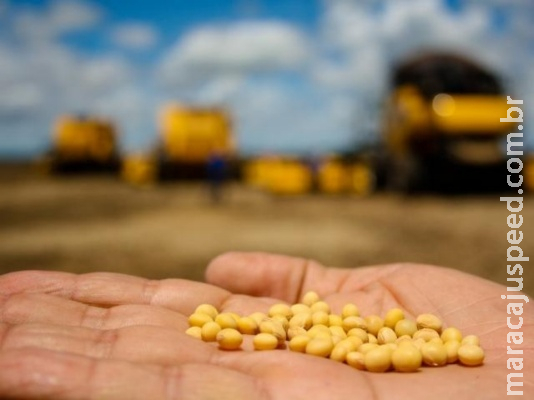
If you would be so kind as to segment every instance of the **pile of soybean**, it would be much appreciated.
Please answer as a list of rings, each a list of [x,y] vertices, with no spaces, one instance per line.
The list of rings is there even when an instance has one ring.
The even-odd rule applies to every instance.
[[[276,304],[270,307],[268,314],[257,312],[244,317],[232,312],[219,312],[214,306],[207,304],[199,305],[189,319],[190,328],[185,333],[208,342],[217,342],[221,350],[240,350],[243,340],[243,335],[254,335],[253,344],[255,350],[271,350],[288,348],[292,351],[328,358],[334,361],[347,364],[357,369],[378,372],[393,370],[400,372],[415,372],[422,366],[438,367],[457,362],[467,366],[477,366],[483,364],[484,352],[480,346],[478,337],[473,335],[464,336],[456,327],[448,327],[444,329],[442,321],[436,316],[431,314],[420,314],[415,321],[405,317],[403,310],[396,308],[389,310],[383,318],[377,315],[361,316],[357,306],[349,303],[344,306],[340,315],[331,313],[330,306],[319,298],[316,292],[310,291],[303,296],[301,302],[290,306],[286,304]]]

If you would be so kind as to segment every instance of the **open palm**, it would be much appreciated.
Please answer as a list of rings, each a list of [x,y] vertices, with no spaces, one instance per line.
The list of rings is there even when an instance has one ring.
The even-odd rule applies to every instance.
[[[77,275],[67,273],[28,271],[0,276],[0,398],[109,399],[346,399],[503,399],[506,395],[506,375],[511,371],[506,368],[507,301],[499,297],[507,291],[503,286],[453,270],[423,265],[401,264],[353,269],[325,268],[314,262],[295,258],[258,253],[244,254],[236,253],[219,256],[209,265],[205,283],[174,279],[151,281],[132,276],[104,273]],[[282,301],[293,303],[307,290],[314,290],[338,312],[348,301],[357,304],[363,315],[374,314],[384,315],[389,308],[401,307],[409,317],[428,312],[438,315],[447,326],[455,326],[465,334],[477,334],[486,353],[485,365],[474,368],[452,365],[439,368],[426,368],[416,373],[368,373],[329,360],[282,350],[260,352],[246,351],[221,351],[212,343],[205,343],[186,335],[187,317],[200,303],[211,303],[221,310],[247,314],[257,311],[266,312],[270,305]],[[534,371],[528,362],[534,358],[532,343],[528,340],[521,346],[526,363],[522,388],[514,387],[527,395],[534,392]],[[534,336],[534,316],[528,303],[525,307],[522,331],[526,339]]]

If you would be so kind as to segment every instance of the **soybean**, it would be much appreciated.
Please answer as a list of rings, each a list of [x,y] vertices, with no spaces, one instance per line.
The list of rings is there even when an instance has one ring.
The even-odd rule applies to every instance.
[[[421,314],[414,320],[405,317],[404,311],[399,308],[389,309],[383,318],[378,315],[361,316],[357,305],[350,303],[344,305],[339,315],[331,313],[330,305],[321,299],[316,292],[309,291],[302,298],[302,302],[290,305],[282,303],[273,304],[266,313],[256,312],[244,317],[231,311],[220,312],[211,304],[200,304],[188,318],[189,328],[185,331],[187,335],[209,342],[217,341],[221,350],[238,350],[243,342],[243,335],[254,335],[252,342],[255,350],[267,350],[284,349],[287,343],[289,350],[331,359],[358,369],[373,372],[384,372],[392,368],[399,372],[415,372],[422,366],[441,366],[457,362],[466,366],[477,366],[483,364],[485,354],[476,335],[463,336],[458,328],[444,326],[440,318],[433,314]]]
[[[422,355],[420,351],[414,346],[408,344],[397,347],[392,353],[391,358],[393,367],[396,371],[403,372],[414,372],[418,370],[421,366],[422,362]]]
[[[461,364],[468,366],[477,366],[482,364],[485,356],[483,349],[479,346],[474,344],[464,344],[459,347],[458,352],[458,357]]]
[[[278,344],[278,339],[273,335],[269,333],[260,333],[255,335],[253,341],[253,345],[256,350],[273,350],[277,348]]]
[[[391,364],[391,353],[389,349],[381,346],[377,346],[377,347],[373,349],[366,353],[364,361],[366,369],[371,372],[385,372],[390,368]]]
[[[235,350],[239,349],[243,341],[243,337],[241,333],[235,329],[230,328],[226,328],[219,331],[216,336],[216,340],[218,343],[220,348],[224,350]]]

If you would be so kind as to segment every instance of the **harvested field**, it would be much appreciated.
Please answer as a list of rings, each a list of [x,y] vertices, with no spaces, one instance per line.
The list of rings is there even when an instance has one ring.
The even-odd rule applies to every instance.
[[[205,268],[210,259],[223,252],[234,250],[275,252],[315,259],[325,264],[346,267],[402,262],[429,263],[463,270],[506,285],[507,212],[505,203],[499,202],[499,194],[459,196],[420,196],[408,198],[382,194],[366,198],[318,195],[278,198],[235,184],[227,188],[225,200],[221,205],[210,205],[207,188],[200,184],[169,184],[144,190],[132,188],[112,177],[43,177],[21,168],[4,169],[0,174],[0,273],[24,269],[62,270],[75,272],[110,271],[139,275],[152,278],[177,277],[202,280]],[[534,241],[534,198],[526,196],[523,214],[524,218],[522,247],[528,257]],[[526,293],[534,294],[534,276],[525,264],[524,284]]]

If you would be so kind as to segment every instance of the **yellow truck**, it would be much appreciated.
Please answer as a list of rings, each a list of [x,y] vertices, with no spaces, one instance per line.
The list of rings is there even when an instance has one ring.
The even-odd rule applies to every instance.
[[[245,163],[243,174],[244,182],[250,186],[277,195],[297,195],[304,194],[310,191],[312,187],[312,173],[308,166],[296,157],[286,156],[274,156],[270,155],[251,159]]]
[[[396,190],[409,191],[423,187],[441,190],[461,185],[473,189],[484,189],[506,181],[506,156],[503,141],[506,135],[514,129],[513,124],[500,122],[500,118],[505,116],[508,106],[500,84],[494,75],[472,62],[456,56],[447,54],[428,54],[408,60],[397,67],[393,74],[391,93],[386,102],[383,130],[383,141],[385,149],[385,163],[381,168],[386,186]]]
[[[52,135],[52,147],[47,159],[48,169],[60,172],[68,172],[84,170],[94,171],[99,170],[105,170],[116,171],[119,166],[119,160],[116,128],[109,120],[92,116],[88,117],[82,116],[66,115],[58,118],[55,123]]]
[[[246,162],[243,175],[245,183],[251,186],[276,195],[299,195],[313,192],[333,195],[338,194],[349,194],[366,195],[370,193],[374,183],[370,168],[360,162],[348,162],[340,157],[331,155],[312,160],[308,160],[294,156],[277,156],[271,155],[251,159]]]
[[[126,156],[123,162],[122,177],[128,182],[139,185],[153,182],[157,180],[186,180],[205,179],[207,175],[207,167],[211,157],[216,156],[223,157],[226,161],[229,170],[228,174],[230,178],[236,174],[236,148],[230,116],[226,111],[220,108],[186,106],[173,103],[162,108],[158,120],[158,140],[154,151],[145,155],[137,154]]]
[[[206,177],[206,170],[209,159],[215,154],[225,157],[230,164],[235,158],[236,149],[230,117],[227,112],[220,108],[193,107],[176,104],[170,104],[163,108],[159,118],[159,142],[157,156],[159,173],[161,178],[198,179]]]

